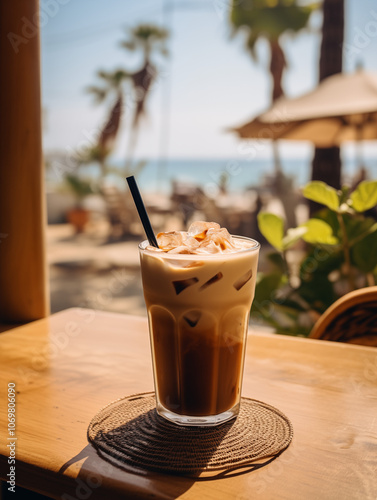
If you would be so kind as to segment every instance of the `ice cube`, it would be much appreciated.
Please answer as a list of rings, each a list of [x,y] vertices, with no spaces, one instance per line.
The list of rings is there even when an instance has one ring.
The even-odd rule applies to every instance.
[[[198,254],[209,254],[220,253],[221,249],[214,241],[205,239],[202,242],[197,249],[195,253]]]
[[[204,265],[204,262],[202,261],[189,261],[191,262],[184,261],[185,263],[182,267],[186,268],[190,268],[199,267]]]
[[[211,254],[227,252],[238,248],[236,242],[225,228],[221,228],[219,224],[214,222],[196,221],[190,225],[188,232],[180,231],[165,232],[157,234],[157,240],[161,251],[176,254]]]
[[[174,267],[187,269],[192,268],[199,267],[204,265],[204,261],[196,261],[186,260],[182,259],[182,260],[169,259],[168,264]],[[173,252],[168,252],[169,254]]]
[[[252,270],[250,269],[233,284],[233,285],[238,292],[252,277]]]
[[[183,236],[181,232],[177,231],[173,231],[169,232],[162,232],[157,235],[157,241],[160,249],[165,250],[163,251],[168,251],[174,248],[181,246],[183,242]]]
[[[221,272],[219,272],[211,278],[200,287],[200,291],[202,291],[206,289],[209,286],[217,282],[223,278],[223,273]]]
[[[199,281],[198,278],[195,277],[182,280],[177,280],[172,282],[173,285],[175,289],[176,294],[178,295],[187,288],[193,285]]]
[[[185,268],[190,262],[191,261],[181,260],[176,259],[178,260],[169,259],[168,264],[173,267],[181,268]]]
[[[193,237],[189,235],[187,235],[187,236],[183,243],[190,251],[191,253],[195,253],[196,248],[200,245],[199,241]]]
[[[164,251],[168,253],[186,254],[195,253],[196,248],[199,246],[199,242],[195,238],[188,236],[184,233],[178,232],[173,232],[171,233],[160,233],[157,237],[160,248]]]
[[[190,327],[195,327],[200,319],[201,315],[202,315],[201,311],[195,310],[191,310],[193,311],[190,311],[183,316],[184,320],[187,322]]]
[[[191,253],[190,249],[186,246],[184,245],[180,245],[180,246],[171,249],[166,253],[173,254],[189,254]]]
[[[194,221],[190,226],[188,230],[188,235],[194,237],[196,240],[201,241],[205,238],[207,231],[212,228],[213,229],[220,229],[220,225],[218,223],[212,222],[198,221]]]
[[[214,229],[210,228],[207,232],[206,236],[206,240],[212,240],[215,244],[219,246],[222,251],[232,248],[235,248],[232,238],[226,228]]]

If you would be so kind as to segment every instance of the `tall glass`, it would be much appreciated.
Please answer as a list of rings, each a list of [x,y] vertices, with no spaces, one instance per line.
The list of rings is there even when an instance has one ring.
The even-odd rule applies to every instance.
[[[230,253],[202,254],[171,254],[148,248],[148,241],[139,244],[144,294],[148,315],[156,397],[156,409],[161,416],[180,425],[201,426],[217,425],[238,415],[242,384],[244,358],[250,307],[254,296],[258,257],[260,245],[254,240],[234,235],[234,239],[242,239],[246,247]]]

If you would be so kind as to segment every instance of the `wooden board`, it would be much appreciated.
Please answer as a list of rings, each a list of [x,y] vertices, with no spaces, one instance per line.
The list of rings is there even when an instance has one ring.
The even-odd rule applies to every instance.
[[[1,188],[0,205],[0,281],[1,285],[0,322],[26,322],[45,317],[49,312],[49,297],[47,285],[47,268],[45,256],[45,226],[47,222],[45,205],[44,172],[42,157],[40,79],[40,45],[38,20],[39,6],[38,0],[18,0],[14,2],[0,2],[0,61],[1,81],[0,104],[1,115],[0,126],[0,184]],[[48,17],[46,11],[42,11],[42,20]]]
[[[250,333],[246,356],[243,395],[264,401],[279,408],[292,420],[295,438],[288,450],[266,467],[215,480],[196,480],[152,473],[121,470],[100,459],[86,440],[86,431],[91,418],[101,407],[122,396],[153,390],[153,384],[147,322],[144,318],[80,309],[71,309],[0,335],[0,399],[6,403],[7,382],[15,382],[17,390],[17,456],[16,481],[20,485],[60,499],[82,498],[89,492],[89,498],[125,498],[139,498],[226,499],[247,500],[251,498],[274,499],[377,499],[377,350],[373,348],[297,338]],[[8,463],[6,407],[2,403],[0,411],[0,475],[4,479],[9,471]]]

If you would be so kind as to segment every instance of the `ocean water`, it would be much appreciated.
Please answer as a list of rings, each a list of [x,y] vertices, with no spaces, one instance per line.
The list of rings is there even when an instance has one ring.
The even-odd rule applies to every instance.
[[[148,191],[170,192],[173,180],[187,182],[199,185],[206,190],[210,191],[214,187],[218,186],[223,175],[227,177],[227,186],[230,191],[240,191],[259,186],[264,183],[265,179],[274,173],[274,165],[272,160],[254,160],[250,161],[233,159],[216,159],[212,160],[206,159],[186,159],[161,161],[149,160],[136,176],[141,189]],[[281,159],[282,167],[285,174],[292,177],[296,186],[301,187],[311,180],[311,159]],[[357,174],[358,166],[354,159],[350,158],[343,162],[342,169],[343,181],[350,181]],[[364,160],[364,166],[366,167],[369,179],[377,179],[377,158]]]
[[[191,183],[202,187],[206,192],[210,192],[217,188],[223,176],[227,178],[227,188],[233,192],[240,191],[262,185],[266,178],[274,173],[274,165],[272,160],[216,159],[169,159],[167,160],[145,160],[144,165],[135,175],[139,186],[141,190],[165,193],[170,193],[173,181]],[[295,186],[300,187],[310,181],[311,171],[311,158],[303,159],[297,159],[281,158],[283,172],[294,179]],[[342,169],[343,181],[349,182],[357,174],[358,166],[353,158],[347,158],[343,163]],[[122,187],[126,185],[123,170],[123,161],[114,161],[112,165],[119,171],[119,175],[109,175],[109,181]],[[364,163],[369,179],[377,179],[377,158],[365,158]],[[83,176],[88,176],[95,179],[99,171],[98,167],[94,164],[80,167]]]

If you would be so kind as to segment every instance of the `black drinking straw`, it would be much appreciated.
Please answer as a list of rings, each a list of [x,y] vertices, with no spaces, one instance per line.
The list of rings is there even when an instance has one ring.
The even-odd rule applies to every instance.
[[[144,229],[150,245],[159,248],[157,241],[155,236],[148,216],[142,199],[134,176],[130,176],[126,178],[129,187]]]

